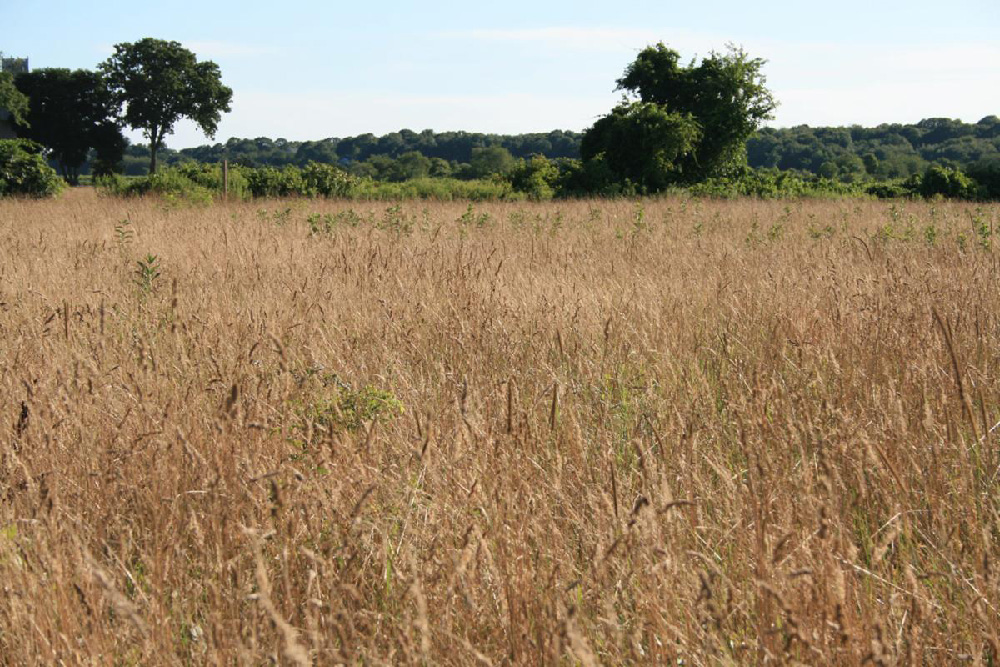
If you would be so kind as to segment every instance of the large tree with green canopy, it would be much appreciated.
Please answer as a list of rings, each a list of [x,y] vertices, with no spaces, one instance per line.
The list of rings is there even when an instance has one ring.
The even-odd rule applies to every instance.
[[[207,136],[214,137],[223,112],[231,111],[232,90],[222,84],[220,69],[216,63],[209,61],[198,62],[196,55],[177,42],[145,38],[137,42],[117,44],[113,55],[100,65],[113,100],[124,107],[123,120],[128,126],[142,131],[150,143],[150,174],[156,171],[156,153],[163,145],[164,137],[173,131],[175,123],[182,118],[192,119]]]
[[[625,100],[588,130],[582,142],[581,153],[584,160],[603,159],[616,177],[629,181],[647,191],[655,191],[671,183],[695,181],[729,172],[745,163],[745,143],[777,106],[761,71],[765,60],[751,57],[741,49],[730,46],[725,53],[711,53],[699,63],[681,64],[679,53],[661,43],[642,50],[617,81],[617,90],[625,92]]]
[[[47,156],[57,161],[63,178],[75,185],[78,181],[80,169],[87,160],[90,148],[95,148],[97,172],[105,165],[114,165],[121,161],[124,144],[117,122],[116,112],[99,74],[89,70],[42,69],[18,74],[15,80],[16,87],[30,99],[30,108],[25,124],[19,127],[19,135],[38,142],[48,149]]]

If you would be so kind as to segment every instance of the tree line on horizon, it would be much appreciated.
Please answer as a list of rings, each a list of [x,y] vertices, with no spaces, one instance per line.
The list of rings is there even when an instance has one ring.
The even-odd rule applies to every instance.
[[[533,196],[626,195],[652,194],[674,188],[726,186],[757,193],[762,182],[772,189],[794,178],[801,182],[814,181],[831,190],[860,191],[856,185],[889,197],[928,191],[921,183],[925,176],[950,183],[944,192],[967,197],[997,197],[1000,168],[1000,118],[990,115],[973,124],[946,118],[926,119],[914,124],[885,124],[877,126],[764,128],[777,104],[761,71],[765,62],[734,46],[684,64],[679,53],[661,43],[644,48],[616,82],[623,100],[584,132],[562,131],[513,135],[402,130],[380,136],[370,134],[305,142],[265,138],[239,139],[178,150],[167,149],[165,139],[179,118],[192,118],[210,138],[230,103],[233,91],[223,85],[217,64],[201,61],[177,43],[147,38],[133,44],[116,44],[115,53],[95,70],[48,69],[0,77],[0,105],[11,110],[20,135],[41,145],[29,151],[46,160],[74,185],[82,174],[142,176],[155,171],[157,162],[172,167],[227,161],[245,169],[305,168],[312,164],[331,165],[356,178],[394,184],[418,179],[503,180]],[[126,126],[141,130],[149,142],[132,144],[121,133]],[[873,188],[875,183],[895,183],[892,187]]]
[[[981,162],[1000,160],[1000,117],[988,116],[974,123],[944,118],[928,118],[912,124],[887,123],[876,126],[816,126],[802,125],[784,128],[763,127],[746,142],[748,166],[755,169],[780,169],[852,182],[867,177],[879,179],[903,178],[926,171],[932,164],[965,170]],[[582,132],[562,131],[508,135],[461,132],[414,131],[405,129],[380,136],[370,134],[310,141],[292,141],[281,138],[232,138],[224,142],[180,149],[162,148],[162,162],[171,166],[187,162],[214,163],[224,160],[248,166],[304,166],[311,161],[346,166],[369,163],[354,170],[394,173],[398,177],[407,173],[414,152],[431,161],[414,163],[416,176],[453,175],[485,148],[503,148],[514,161],[540,155],[552,160],[579,159]],[[148,167],[149,151],[145,144],[137,143],[126,147],[123,168],[125,174],[143,175]],[[390,164],[404,157],[402,165]]]

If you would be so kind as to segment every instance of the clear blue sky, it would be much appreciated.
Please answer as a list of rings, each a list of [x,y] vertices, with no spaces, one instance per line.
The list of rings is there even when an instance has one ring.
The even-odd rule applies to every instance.
[[[812,4],[801,0],[686,2],[655,1],[617,2],[583,0],[479,2],[367,2],[182,0],[89,2],[0,0],[0,52],[29,57],[32,67],[92,68],[110,55],[113,44],[151,37],[175,40],[220,65],[225,83],[234,89],[233,111],[223,119],[216,139],[265,136],[298,140],[412,129],[517,132],[584,129],[618,100],[613,83],[642,46],[661,40],[688,58],[734,43],[769,61],[764,72],[781,105],[771,125],[838,125],[913,122],[925,117],[950,117],[972,122],[1000,111],[1000,0],[849,0]],[[166,142],[175,148],[208,142],[192,125],[185,123]]]

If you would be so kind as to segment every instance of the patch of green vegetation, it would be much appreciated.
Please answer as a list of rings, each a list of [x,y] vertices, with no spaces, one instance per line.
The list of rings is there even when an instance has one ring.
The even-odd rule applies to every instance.
[[[360,430],[366,423],[387,423],[405,411],[403,404],[390,392],[367,385],[359,389],[353,389],[333,376],[333,391],[322,396],[310,403],[298,405],[295,411],[301,426],[309,422],[334,432],[344,431],[353,432]]]
[[[148,254],[141,259],[136,261],[136,268],[134,274],[134,282],[141,296],[144,297],[152,292],[161,274],[161,266],[157,255]]]
[[[35,142],[23,139],[13,139],[9,140],[0,140],[0,197],[9,196],[22,196],[38,198],[55,196],[65,187],[65,183],[46,162],[43,154],[44,148]]]

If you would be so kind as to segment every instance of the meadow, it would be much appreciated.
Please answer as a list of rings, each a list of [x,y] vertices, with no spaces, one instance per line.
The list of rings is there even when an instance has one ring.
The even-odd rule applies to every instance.
[[[345,202],[299,199],[191,206],[154,199],[101,198],[82,188],[51,201],[0,200],[0,664],[584,664],[996,664],[1000,658],[1000,423],[1000,206],[941,202],[632,200],[531,203]]]

